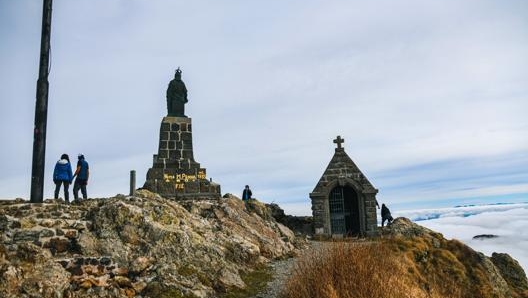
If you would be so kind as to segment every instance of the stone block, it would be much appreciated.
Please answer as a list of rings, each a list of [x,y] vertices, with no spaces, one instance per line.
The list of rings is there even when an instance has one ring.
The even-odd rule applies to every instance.
[[[180,140],[179,133],[175,132],[170,132],[170,133],[169,137],[171,141],[178,141]]]
[[[167,150],[159,150],[159,158],[169,158],[169,151]]]
[[[180,169],[190,169],[190,161],[188,160],[180,160]]]
[[[193,172],[193,174],[196,174],[198,170],[201,166],[200,167],[200,163],[195,162],[194,160],[190,160],[190,168]]]
[[[188,132],[182,132],[180,136],[182,141],[184,142],[191,141],[192,141],[192,133]]]
[[[182,152],[181,157],[185,159],[193,159],[193,152],[190,150],[182,150]]]
[[[13,241],[16,242],[35,242],[39,240],[40,233],[39,231],[31,230],[20,230],[22,231],[18,231],[14,234]]]
[[[100,261],[100,265],[101,264],[105,266],[107,266],[111,264],[112,262],[111,258],[109,257],[101,257]]]
[[[169,141],[168,144],[168,149],[175,149],[176,147],[176,142],[174,141]],[[169,155],[170,157],[170,154]]]
[[[66,238],[71,239],[77,238],[78,234],[78,231],[76,230],[68,230],[67,232],[66,230],[65,236]]]
[[[71,273],[74,276],[80,276],[84,274],[84,272],[81,266],[80,265],[76,265],[67,269],[67,271]]]
[[[168,149],[168,142],[166,141],[160,141],[159,143],[159,147],[160,151],[162,149]]]
[[[180,151],[181,150],[169,150],[169,159],[171,160],[175,160],[180,159],[182,155]]]
[[[147,175],[147,180],[160,179],[163,177],[163,169],[152,169],[152,168],[148,170]]]
[[[47,238],[47,237],[51,237],[55,236],[55,234],[53,230],[47,229],[42,229],[40,232],[40,237]]]
[[[171,124],[166,122],[162,122],[161,125],[161,126],[160,130],[164,132],[172,130],[171,129]]]
[[[153,167],[153,168],[158,169],[163,169],[165,168],[165,164],[162,162],[158,162],[154,164]]]
[[[373,206],[369,206],[365,207],[365,209],[367,213],[368,216],[371,216],[376,214],[376,209],[375,205]]]
[[[172,123],[171,128],[172,131],[179,131],[180,129],[180,125],[177,123]]]
[[[166,164],[166,168],[171,169],[177,169],[179,166],[179,162],[177,160],[173,159],[169,159],[168,161],[167,159],[165,166]]]
[[[181,123],[180,127],[180,131],[185,132],[187,131],[187,123]]]
[[[70,246],[70,242],[68,239],[58,238],[53,238],[44,244],[44,248],[48,248],[53,254],[66,252],[69,250]]]
[[[169,132],[167,132],[161,131],[160,134],[160,141],[163,140],[167,141],[168,139],[169,141]]]
[[[195,181],[196,182],[189,182],[185,183],[185,192],[188,193],[200,193],[199,182]]]
[[[182,149],[187,150],[193,150],[192,142],[190,140],[189,142],[183,143]]]

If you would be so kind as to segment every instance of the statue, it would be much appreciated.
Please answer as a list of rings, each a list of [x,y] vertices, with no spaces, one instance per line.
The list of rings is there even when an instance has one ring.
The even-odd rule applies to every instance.
[[[178,68],[175,73],[174,79],[170,81],[166,94],[167,102],[168,116],[182,117],[186,117],[184,114],[184,105],[188,102],[187,95],[187,91],[186,87],[184,83],[181,79],[181,75],[182,71]]]

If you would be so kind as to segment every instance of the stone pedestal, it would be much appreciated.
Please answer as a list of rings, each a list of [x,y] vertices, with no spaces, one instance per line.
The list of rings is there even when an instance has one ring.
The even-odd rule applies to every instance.
[[[166,197],[177,198],[216,198],[220,197],[220,186],[207,179],[206,174],[206,169],[201,167],[199,162],[194,161],[192,139],[192,122],[191,118],[185,117],[174,117],[168,116],[163,118],[161,123],[158,154],[153,155],[153,166],[147,171],[147,179],[143,188],[150,190]]]

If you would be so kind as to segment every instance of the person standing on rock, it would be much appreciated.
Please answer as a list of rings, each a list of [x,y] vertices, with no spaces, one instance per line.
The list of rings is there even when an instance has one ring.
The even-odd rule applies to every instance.
[[[248,203],[251,198],[252,194],[252,191],[250,189],[248,185],[246,185],[243,191],[242,198],[242,199],[245,204],[246,208],[247,211],[248,209]]]
[[[76,202],[78,199],[78,193],[79,189],[80,189],[84,199],[87,199],[87,192],[86,187],[88,182],[89,174],[89,166],[85,159],[84,155],[79,153],[78,158],[77,167],[74,175],[72,176],[76,177],[73,190],[74,194],[74,198]]]
[[[69,186],[72,182],[73,178],[72,170],[68,154],[62,154],[60,160],[56,164],[54,170],[53,176],[53,180],[56,186],[55,188],[54,197],[56,199],[58,199],[60,188],[62,184],[64,187],[64,194],[65,202],[69,204]]]
[[[382,222],[382,228],[384,225],[384,223],[387,219],[387,225],[391,224],[393,220],[393,218],[391,215],[390,211],[386,206],[385,204],[382,204],[381,210]]]

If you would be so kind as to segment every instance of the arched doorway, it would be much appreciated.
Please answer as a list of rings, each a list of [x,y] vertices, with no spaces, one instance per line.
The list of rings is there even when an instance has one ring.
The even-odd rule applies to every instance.
[[[340,234],[348,236],[356,235],[360,235],[360,224],[359,203],[358,196],[354,189],[350,187],[345,187],[337,186],[330,193],[329,201],[330,221],[332,234]]]

